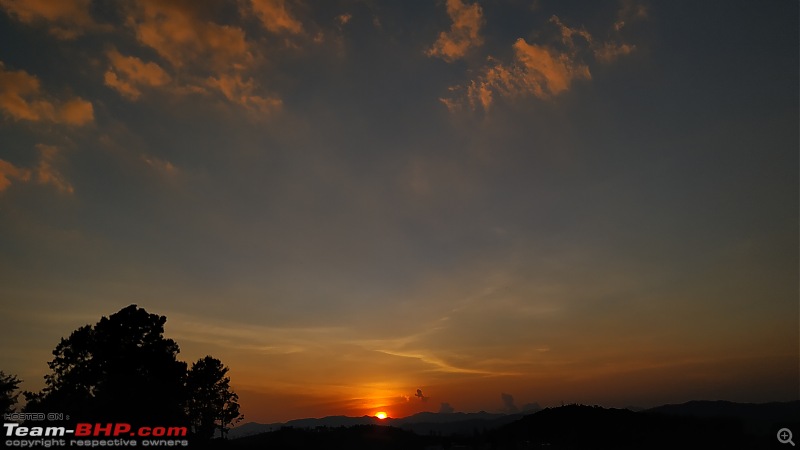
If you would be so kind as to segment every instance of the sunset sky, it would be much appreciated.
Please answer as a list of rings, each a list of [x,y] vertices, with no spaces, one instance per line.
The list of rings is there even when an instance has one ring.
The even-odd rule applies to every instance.
[[[357,416],[384,411],[395,418],[423,411],[512,411],[534,401],[544,406],[572,403],[651,406],[700,399],[757,402],[794,400],[799,398],[798,214],[798,3],[792,0],[746,1],[375,0],[97,1],[0,0],[0,369],[23,378],[22,389],[39,390],[58,339],[132,303],[168,318],[165,335],[179,342],[181,359],[191,362],[209,353],[227,364],[247,421],[269,422],[340,414]]]

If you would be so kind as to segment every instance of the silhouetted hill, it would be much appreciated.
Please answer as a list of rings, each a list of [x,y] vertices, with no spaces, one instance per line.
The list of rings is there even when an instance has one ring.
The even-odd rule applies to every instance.
[[[462,436],[471,436],[494,429],[522,418],[524,414],[496,414],[481,412],[479,413],[451,413],[447,414],[437,413],[422,413],[402,419],[396,419],[397,427],[411,431],[421,435]]]
[[[546,409],[533,414],[447,413],[422,413],[404,418],[380,421],[370,416],[352,418],[341,416],[287,422],[294,425],[268,433],[232,440],[223,446],[230,448],[311,449],[316,448],[391,449],[483,449],[490,450],[545,448],[552,450],[567,449],[757,449],[780,448],[775,436],[780,427],[792,424],[796,430],[800,416],[800,402],[760,404],[740,404],[728,402],[690,402],[682,405],[667,405],[640,412],[623,409],[609,409],[596,406],[572,405]]]
[[[669,404],[646,410],[646,412],[704,418],[727,417],[733,417],[754,422],[779,422],[794,419],[800,419],[800,401],[786,402],[778,402],[758,404],[748,403],[737,403],[725,401],[692,401],[682,404]]]
[[[371,416],[354,417],[340,416],[332,416],[321,418],[311,418],[294,420],[284,423],[260,424],[251,422],[233,428],[229,434],[229,438],[234,439],[261,433],[278,430],[283,427],[306,428],[313,429],[319,427],[346,427],[358,425],[377,425],[392,426],[424,435],[431,434],[470,434],[475,429],[483,430],[492,429],[521,418],[522,414],[509,415],[500,413],[488,413],[484,411],[474,413],[442,413],[424,412],[401,418],[389,418],[381,420]]]
[[[343,427],[335,428],[323,427],[312,429],[301,429],[286,427],[276,431],[229,441],[225,447],[230,448],[247,448],[292,450],[311,449],[341,449],[364,450],[396,450],[425,449],[436,441],[431,437],[420,436],[411,432],[388,426],[370,425],[356,425],[347,428]]]
[[[491,448],[499,449],[512,448],[536,448],[544,446],[553,450],[573,448],[664,449],[684,448],[711,449],[762,449],[774,447],[776,442],[775,434],[780,427],[779,423],[795,420],[793,404],[798,402],[760,405],[746,405],[730,403],[707,405],[714,402],[693,402],[685,405],[672,405],[643,412],[615,409],[607,409],[595,406],[572,405],[544,410],[507,425],[489,433],[486,439]],[[747,427],[747,417],[761,422],[764,426],[759,428]]]
[[[279,423],[264,424],[253,422],[248,422],[243,424],[238,425],[230,430],[228,434],[228,439],[234,439],[278,430],[285,424]]]

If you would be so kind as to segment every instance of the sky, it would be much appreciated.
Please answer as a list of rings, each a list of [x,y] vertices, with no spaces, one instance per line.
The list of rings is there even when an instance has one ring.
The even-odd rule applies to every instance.
[[[22,389],[39,390],[58,339],[132,303],[167,318],[165,335],[179,343],[181,360],[191,362],[210,353],[227,365],[247,421],[269,422],[330,415],[371,415],[380,410],[398,418],[422,411],[515,411],[531,404],[583,403],[610,406],[653,406],[699,399],[756,402],[797,400],[800,396],[800,310],[798,303],[798,7],[797,1],[730,1],[380,0],[95,1],[0,0],[0,369],[23,378]]]

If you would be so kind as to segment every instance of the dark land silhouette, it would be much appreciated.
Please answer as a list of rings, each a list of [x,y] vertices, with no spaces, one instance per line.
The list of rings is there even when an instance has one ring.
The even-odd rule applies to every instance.
[[[224,435],[230,426],[241,420],[237,395],[231,390],[227,367],[214,357],[206,356],[189,366],[177,358],[180,351],[177,342],[163,336],[166,317],[152,314],[133,304],[91,325],[85,325],[61,340],[53,351],[54,358],[48,364],[51,371],[45,377],[45,387],[39,392],[24,392],[27,402],[23,412],[34,414],[60,413],[66,418],[58,426],[68,426],[80,423],[125,423],[136,429],[140,427],[186,427],[186,437],[194,441],[210,440],[215,433]],[[9,394],[4,394],[4,404],[11,404]],[[23,425],[38,426],[42,423],[31,422]]]
[[[429,413],[385,421],[369,417],[354,418],[334,417],[294,421],[273,431],[234,439],[218,445],[228,448],[263,448],[292,450],[322,448],[387,449],[637,449],[758,449],[783,448],[776,438],[777,430],[785,426],[797,428],[800,417],[800,401],[781,403],[755,404],[698,401],[677,405],[669,405],[637,412],[626,409],[613,409],[596,406],[572,405],[546,409],[530,414],[495,415],[475,413],[476,418],[462,413],[460,418],[444,417],[454,415]],[[427,416],[428,421],[420,422],[416,416]],[[325,424],[343,424],[336,427]],[[348,422],[357,424],[345,426]]]
[[[638,411],[572,404],[555,408],[540,409],[535,403],[520,413],[509,394],[503,394],[508,404],[507,413],[457,413],[446,403],[439,413],[424,412],[403,418],[390,418],[333,416],[317,419],[300,419],[274,424],[243,424],[228,435],[228,430],[240,420],[238,397],[231,389],[228,368],[217,359],[207,355],[190,366],[177,359],[179,348],[176,342],[163,336],[165,317],[149,313],[133,304],[94,324],[81,327],[59,342],[48,365],[51,372],[45,376],[45,388],[39,393],[26,392],[25,413],[64,413],[71,418],[59,424],[124,422],[132,425],[186,427],[185,441],[193,448],[268,449],[292,450],[325,448],[338,449],[498,449],[752,449],[789,448],[789,444],[780,444],[776,438],[779,428],[787,427],[800,435],[800,401],[778,403],[748,404],[719,401],[696,401]],[[14,410],[19,380],[13,375],[0,372],[1,398],[4,411]]]

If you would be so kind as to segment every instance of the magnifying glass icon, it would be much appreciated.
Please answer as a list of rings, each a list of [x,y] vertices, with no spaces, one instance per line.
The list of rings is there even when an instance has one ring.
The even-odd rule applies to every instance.
[[[796,446],[792,440],[792,431],[787,428],[781,428],[777,434],[777,440],[782,444],[790,443],[792,447]]]

